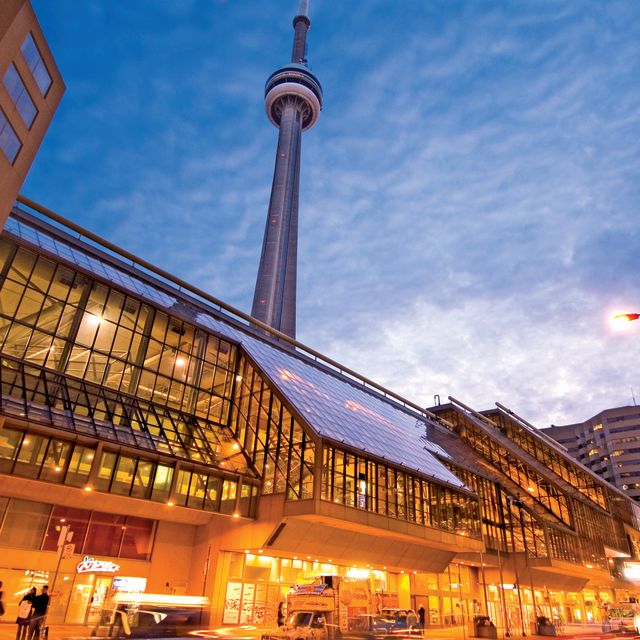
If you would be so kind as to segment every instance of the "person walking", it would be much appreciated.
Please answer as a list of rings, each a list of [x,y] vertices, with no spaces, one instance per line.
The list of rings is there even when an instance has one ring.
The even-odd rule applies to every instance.
[[[285,620],[284,607],[284,603],[281,601],[278,606],[277,619],[277,623],[278,627],[284,626]]]
[[[45,620],[50,598],[48,594],[48,584],[41,587],[41,593],[34,597],[33,604],[33,612],[29,622],[29,640],[38,640]]]
[[[422,634],[424,634],[425,624],[425,610],[423,605],[420,605],[418,611],[419,627],[421,631]]]
[[[16,636],[16,640],[27,640],[30,619],[33,611],[33,602],[36,595],[36,588],[32,587],[23,597],[18,604],[18,615],[16,621],[18,627]]]

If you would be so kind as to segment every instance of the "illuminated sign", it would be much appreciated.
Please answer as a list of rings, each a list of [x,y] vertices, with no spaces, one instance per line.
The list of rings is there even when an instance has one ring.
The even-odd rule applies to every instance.
[[[517,588],[516,584],[510,583],[505,583],[500,585],[503,590],[514,590]]]
[[[109,561],[100,561],[86,555],[83,560],[76,566],[77,573],[96,573],[100,572],[109,573],[114,573],[120,570],[120,566]]]

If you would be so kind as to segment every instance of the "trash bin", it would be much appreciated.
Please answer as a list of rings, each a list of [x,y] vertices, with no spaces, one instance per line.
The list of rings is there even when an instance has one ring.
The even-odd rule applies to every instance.
[[[557,632],[555,624],[550,621],[547,617],[543,616],[538,616],[537,618],[536,631],[537,635],[553,637],[557,637]]]
[[[474,616],[473,620],[470,622],[469,635],[473,637],[497,639],[497,629],[488,616]]]

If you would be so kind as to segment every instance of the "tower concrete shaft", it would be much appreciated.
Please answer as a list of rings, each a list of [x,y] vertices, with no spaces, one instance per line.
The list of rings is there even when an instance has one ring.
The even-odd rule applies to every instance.
[[[307,13],[307,2],[303,0],[298,14],[293,20],[294,34],[291,63],[280,68],[268,78],[265,88],[265,108],[270,121],[279,128],[279,134],[272,187],[251,316],[295,339],[296,332],[297,243],[298,231],[298,210],[301,144],[302,132],[312,127],[319,115],[322,103],[322,91],[320,83],[306,66],[306,36],[310,23]]]

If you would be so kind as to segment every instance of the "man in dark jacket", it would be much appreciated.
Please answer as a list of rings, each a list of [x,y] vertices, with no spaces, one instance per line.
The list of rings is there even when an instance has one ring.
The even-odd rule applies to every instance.
[[[29,622],[29,640],[36,640],[39,638],[49,604],[48,586],[44,585],[41,590],[41,593],[36,596],[33,601],[33,612]]]

